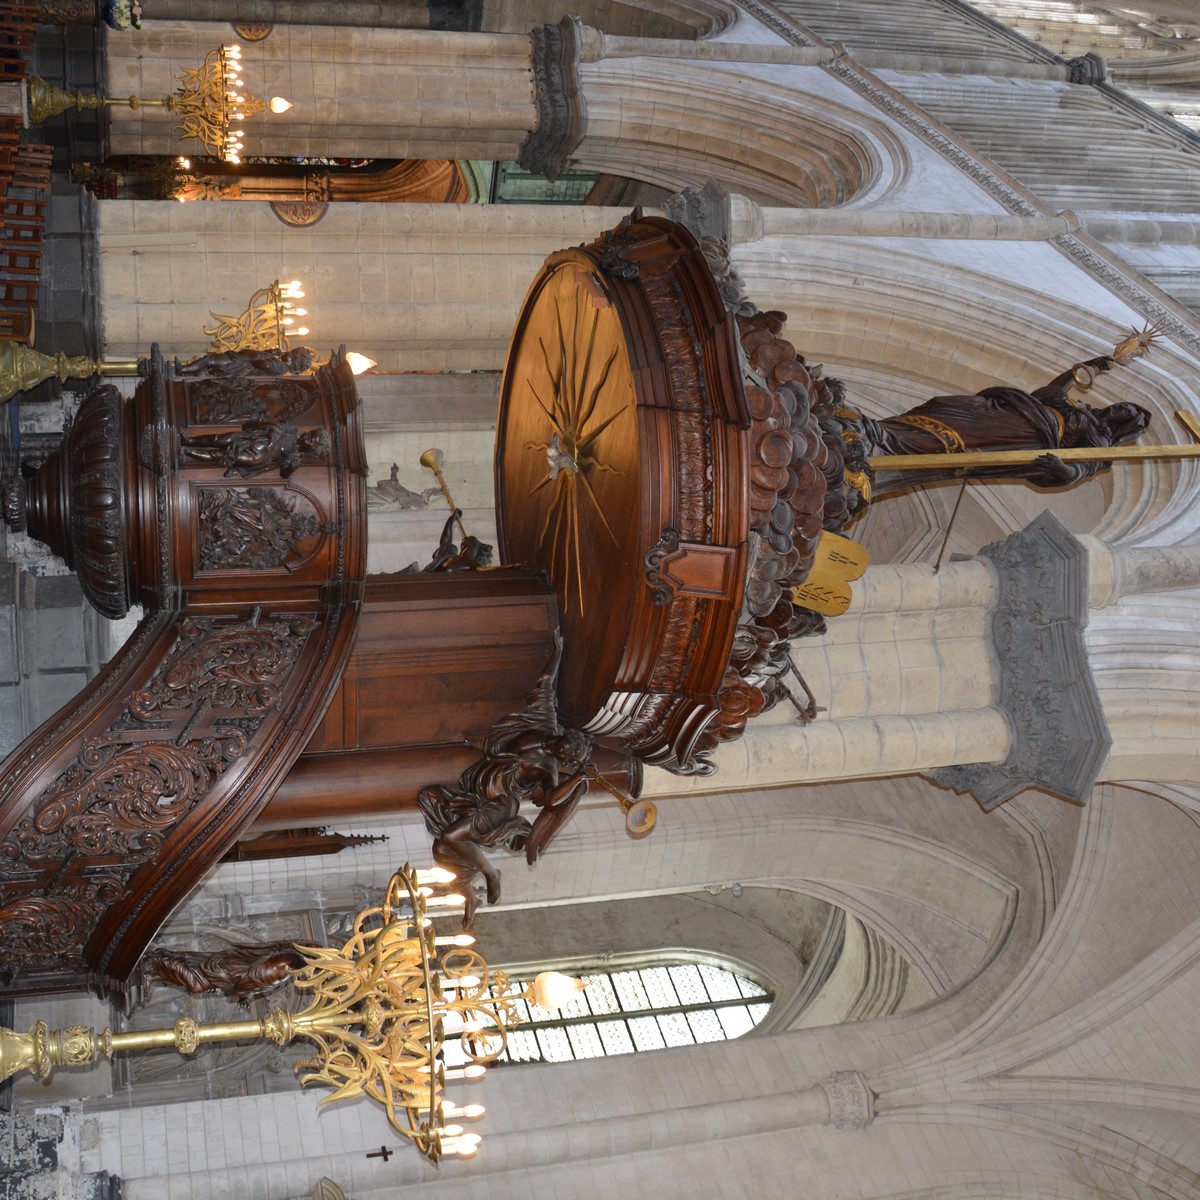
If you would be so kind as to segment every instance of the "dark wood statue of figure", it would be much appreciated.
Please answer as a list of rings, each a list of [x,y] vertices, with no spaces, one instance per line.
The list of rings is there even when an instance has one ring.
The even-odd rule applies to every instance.
[[[423,570],[430,573],[476,570],[490,565],[494,547],[471,535],[465,535],[460,546],[455,541],[453,533],[454,524],[461,519],[461,510],[456,508],[444,525],[437,549],[432,560]]]
[[[257,375],[275,376],[308,374],[313,368],[313,353],[308,347],[297,347],[283,352],[248,348],[240,350],[212,352],[184,364],[176,363],[177,374],[183,377],[203,376],[229,378],[244,378]]]
[[[306,960],[292,942],[281,941],[265,943],[238,943],[213,952],[160,949],[149,951],[141,961],[143,995],[148,998],[157,983],[181,988],[194,995],[216,992],[238,1001],[245,1002],[271,992],[287,981],[290,971],[303,966]]]
[[[1110,465],[1102,462],[1065,462],[1052,452],[1061,448],[1122,446],[1135,440],[1150,424],[1150,412],[1136,403],[1122,402],[1096,408],[1070,396],[1076,384],[1087,390],[1097,373],[1110,371],[1119,360],[1107,355],[1075,365],[1032,393],[1008,386],[988,387],[973,395],[938,396],[900,415],[874,420],[843,408],[837,414],[847,446],[847,471],[863,471],[871,456],[911,454],[954,454],[975,450],[1044,450],[1031,462],[1014,466],[972,468],[972,476],[1022,478],[1039,487],[1061,487],[1086,479]],[[879,471],[872,491],[875,498],[906,487],[958,477],[959,470],[949,465],[944,469],[893,472]]]
[[[500,875],[484,853],[492,848],[522,851],[531,865],[574,811],[588,787],[591,740],[578,730],[562,728],[557,719],[556,686],[562,651],[562,636],[557,634],[555,651],[527,700],[527,709],[498,720],[484,743],[483,755],[461,775],[457,789],[434,784],[421,790],[417,799],[432,837],[434,862],[457,875],[456,889],[463,894],[466,904],[463,927],[471,925],[477,903],[471,884],[481,874],[486,882],[488,904],[497,902],[500,895]],[[521,815],[521,804],[528,801],[540,810],[532,823]]]
[[[180,460],[182,464],[224,466],[226,476],[248,477],[270,471],[278,471],[285,480],[305,461],[316,462],[324,461],[329,452],[330,442],[327,431],[318,429],[301,432],[293,425],[280,425],[264,420],[250,420],[243,423],[241,430],[210,434],[180,434]]]

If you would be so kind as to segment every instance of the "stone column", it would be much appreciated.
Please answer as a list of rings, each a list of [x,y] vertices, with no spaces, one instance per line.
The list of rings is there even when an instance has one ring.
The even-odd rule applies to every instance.
[[[989,763],[1003,760],[1011,743],[1010,721],[998,702],[998,672],[990,641],[990,621],[997,594],[995,573],[986,561],[949,563],[937,574],[926,564],[872,566],[854,589],[854,598],[847,614],[830,620],[826,635],[793,642],[793,659],[822,709],[815,722],[801,727],[786,705],[753,722],[741,740],[721,745],[712,756],[718,768],[714,775],[684,779],[648,771],[644,794],[661,795],[689,791],[722,791],[911,773],[959,763]]]
[[[242,22],[263,22],[277,25],[332,25],[371,28],[420,28],[435,27],[434,11],[447,6],[428,0],[345,0],[335,5],[322,0],[155,0],[153,12],[156,20]]]
[[[1200,636],[1195,623],[1195,589],[1200,588],[1200,544],[1150,547],[1115,547],[1090,536],[1080,540],[1088,555],[1090,620],[1086,633],[1087,651],[1112,743],[1100,777],[1107,780],[1194,783],[1200,776],[1200,714],[1195,701],[1195,682],[1200,663]],[[1190,589],[1190,595],[1172,594]]]
[[[530,39],[524,35],[455,33],[426,30],[289,25],[277,27],[266,40],[241,46],[245,91],[264,100],[279,94],[295,106],[285,114],[260,113],[244,122],[246,155],[512,160],[537,120],[530,65]],[[130,30],[108,43],[108,94],[162,97],[174,92],[180,70],[198,68],[209,51],[237,40],[225,24],[147,21],[140,30]],[[180,142],[173,114],[163,109],[112,109],[111,144],[112,153],[172,154],[201,153],[197,142]]]
[[[1123,587],[1153,589],[1169,578],[1186,587],[1200,582],[1200,548],[1109,552],[1099,543],[1086,547],[1047,512],[1018,534],[987,547],[973,560],[951,564],[938,573],[917,564],[869,568],[846,615],[831,619],[826,636],[794,642],[793,659],[824,711],[810,725],[798,726],[782,705],[751,725],[743,739],[717,747],[713,776],[680,780],[649,771],[645,795],[721,791],[922,772],[938,783],[970,794],[988,810],[1031,786],[1083,803],[1099,779],[1128,778],[1132,762],[1153,778],[1176,778],[1151,769],[1154,753],[1181,755],[1180,778],[1195,769],[1197,720],[1189,691],[1160,674],[1157,680],[1123,677],[1119,660],[1109,667],[1088,658],[1101,643],[1088,627],[1088,552],[1095,563],[1094,597],[1117,597]],[[1175,658],[1191,680],[1195,654]]]
[[[168,356],[190,357],[202,352],[208,339],[201,330],[214,322],[211,313],[238,314],[253,291],[275,280],[303,279],[309,343],[323,352],[342,343],[377,360],[383,370],[501,369],[521,300],[545,258],[562,247],[588,241],[620,220],[625,210],[561,206],[490,206],[366,203],[333,205],[318,224],[300,229],[284,225],[266,203],[182,203],[113,200],[97,206],[100,282],[106,356],[141,354],[156,340]]]

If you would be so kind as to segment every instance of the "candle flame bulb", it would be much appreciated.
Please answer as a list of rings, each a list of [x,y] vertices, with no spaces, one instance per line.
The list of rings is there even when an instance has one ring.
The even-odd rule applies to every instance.
[[[346,360],[354,375],[359,375],[376,366],[377,361],[353,351],[346,354]],[[448,882],[454,879],[454,874],[445,871],[448,878],[440,882]],[[462,898],[458,897],[458,903],[463,903]]]
[[[463,1117],[471,1119],[476,1119],[484,1114],[486,1110],[482,1104],[472,1104],[460,1107],[452,1104],[442,1104],[443,1115],[447,1117]]]
[[[480,1064],[473,1064],[460,1068],[453,1068],[445,1070],[445,1076],[447,1079],[454,1078],[465,1078],[472,1079],[479,1078],[486,1074],[486,1068]]]
[[[541,972],[534,980],[528,991],[529,997],[536,1006],[550,1010],[561,1008],[575,998],[576,993],[585,989],[587,985],[583,980],[565,975],[559,972]]]

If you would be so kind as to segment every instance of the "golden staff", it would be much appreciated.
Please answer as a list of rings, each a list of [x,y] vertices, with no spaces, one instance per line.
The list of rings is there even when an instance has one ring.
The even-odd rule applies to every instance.
[[[448,488],[441,469],[444,465],[445,459],[444,453],[439,448],[431,448],[422,452],[419,460],[420,464],[432,470],[444,496],[454,516],[463,540],[467,537],[458,508]]]
[[[974,451],[921,454],[871,456],[868,461],[873,471],[888,470],[917,470],[949,467],[964,468],[1033,464],[1041,455],[1050,454],[1066,462],[1105,462],[1144,459],[1184,459],[1200,457],[1200,443],[1157,444],[1111,447],[1076,447],[1072,448],[992,451]],[[1177,410],[1175,416],[1193,437],[1200,440],[1200,421],[1192,414]]]

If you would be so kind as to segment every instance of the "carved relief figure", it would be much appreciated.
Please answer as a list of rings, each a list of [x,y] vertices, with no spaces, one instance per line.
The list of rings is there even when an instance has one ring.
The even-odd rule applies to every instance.
[[[285,351],[247,349],[209,353],[182,365],[176,359],[176,371],[182,377],[213,376],[224,378],[245,378],[256,375],[276,376],[305,374],[313,369],[313,352],[304,346]]]
[[[207,569],[239,567],[266,569],[282,566],[287,560],[301,557],[301,543],[324,530],[316,515],[296,510],[296,497],[286,497],[270,487],[200,489],[199,520],[201,566]]]
[[[192,423],[199,425],[223,425],[242,420],[268,420],[278,423],[297,417],[318,402],[320,395],[310,381],[283,379],[248,383],[235,380],[231,382],[217,379],[200,379],[189,386],[188,394],[192,409]]]
[[[555,696],[563,639],[558,634],[554,654],[527,700],[527,709],[498,721],[484,743],[483,756],[461,775],[457,789],[436,785],[422,789],[417,799],[432,837],[435,862],[458,875],[456,887],[466,898],[464,926],[471,924],[477,902],[470,885],[479,874],[486,882],[488,903],[496,903],[500,895],[500,875],[486,857],[486,849],[503,848],[516,852],[523,850],[530,865],[569,818],[587,789],[591,741],[584,733],[558,725]],[[540,810],[532,825],[520,812],[524,800]]]
[[[285,480],[305,461],[320,461],[328,455],[330,445],[328,433],[322,429],[299,432],[295,426],[278,424],[262,420],[245,421],[240,431],[198,435],[180,434],[180,460],[182,465],[204,465],[225,466],[225,476],[248,477],[276,469]]]
[[[154,986],[160,983],[181,988],[196,996],[213,991],[244,1002],[271,992],[287,981],[291,970],[304,965],[304,956],[291,941],[265,943],[240,943],[212,952],[159,949],[148,952],[141,961],[144,997],[149,998]]]
[[[367,504],[370,511],[406,511],[428,506],[432,498],[440,494],[440,488],[429,488],[417,493],[403,486],[399,481],[399,464],[392,463],[389,479],[378,479],[373,487],[367,487]]]

